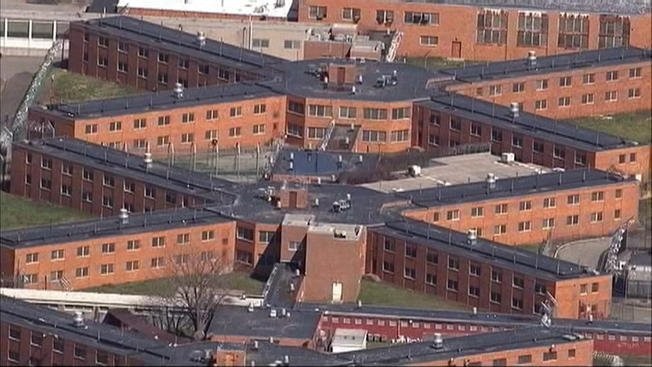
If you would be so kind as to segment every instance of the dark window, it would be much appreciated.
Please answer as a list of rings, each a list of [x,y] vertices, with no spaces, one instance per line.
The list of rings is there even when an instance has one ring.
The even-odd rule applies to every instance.
[[[21,337],[21,330],[18,326],[10,325],[9,328],[9,338],[13,340],[19,341]]]
[[[524,286],[524,279],[516,276],[514,274],[513,279],[513,286],[519,288],[523,288]]]
[[[409,246],[409,245],[405,247],[405,256],[408,257],[416,258],[417,254],[417,248],[414,246]]]
[[[55,337],[53,340],[53,351],[59,353],[63,353],[64,349],[64,340],[58,337]]]
[[[448,268],[452,270],[459,270],[459,259],[452,257],[449,256],[448,261]]]
[[[518,358],[518,364],[524,364],[531,363],[532,361],[532,355],[528,355],[530,354],[526,355],[519,355]]]
[[[388,238],[385,238],[384,245],[384,249],[387,251],[394,252],[395,250],[395,245],[392,239]]]
[[[544,352],[543,357],[543,361],[557,360],[557,352],[551,351],[549,352]]]
[[[447,288],[448,290],[452,290],[457,291],[458,289],[458,281],[453,279],[448,279],[447,284]]]
[[[479,12],[477,19],[477,43],[486,44],[506,44],[508,16],[507,11],[497,10],[492,10],[489,9]]]
[[[428,263],[435,264],[439,263],[438,262],[438,257],[437,253],[436,253],[429,251],[428,250],[426,259]]]
[[[501,358],[499,359],[494,359],[492,363],[492,366],[507,366],[507,362],[506,358]]]
[[[31,334],[31,339],[30,341],[32,346],[42,347],[44,336],[41,332],[36,331],[32,331]]]

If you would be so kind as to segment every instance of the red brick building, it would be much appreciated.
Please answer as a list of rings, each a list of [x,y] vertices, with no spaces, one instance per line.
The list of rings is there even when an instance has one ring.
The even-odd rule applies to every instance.
[[[507,7],[499,2],[494,5],[478,6],[461,0],[445,4],[422,2],[378,0],[371,3],[360,0],[347,1],[315,0],[300,0],[298,10],[300,22],[355,23],[359,32],[386,31],[404,33],[396,55],[416,57],[438,57],[477,60],[502,60],[524,58],[531,49],[542,55],[551,55],[582,50],[591,50],[623,46],[652,47],[652,37],[649,30],[652,26],[649,9],[642,5],[637,8],[614,4],[610,14],[604,14],[604,8],[590,2],[582,5],[558,3],[548,6],[542,3],[534,10],[529,2],[521,7],[513,2]]]

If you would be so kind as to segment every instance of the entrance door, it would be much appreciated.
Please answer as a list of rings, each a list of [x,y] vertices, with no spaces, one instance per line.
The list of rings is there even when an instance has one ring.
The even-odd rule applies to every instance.
[[[461,42],[459,41],[453,41],[452,44],[451,58],[461,58],[461,47],[462,49]]]
[[[340,282],[333,282],[332,285],[332,301],[333,303],[337,303],[342,302],[342,283]]]
[[[293,191],[292,190],[289,194],[289,208],[291,208],[293,209],[297,207],[297,192]]]

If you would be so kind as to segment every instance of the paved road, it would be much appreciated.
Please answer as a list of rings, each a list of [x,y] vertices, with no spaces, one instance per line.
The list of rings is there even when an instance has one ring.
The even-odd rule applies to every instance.
[[[13,117],[16,112],[31,81],[40,64],[42,63],[44,57],[33,57],[11,56],[3,55],[0,59],[0,79],[2,80],[0,88],[0,121],[4,122],[7,117]]]

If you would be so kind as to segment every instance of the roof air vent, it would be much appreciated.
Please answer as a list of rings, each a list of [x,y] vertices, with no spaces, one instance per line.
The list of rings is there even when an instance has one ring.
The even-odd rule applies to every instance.
[[[511,116],[514,120],[519,117],[519,104],[516,102],[512,102],[510,106],[510,112]]]
[[[443,348],[443,339],[441,333],[435,333],[434,335],[434,339],[432,347],[435,349],[439,350]]]
[[[205,46],[206,41],[206,37],[204,33],[205,32],[198,32],[197,35],[197,40],[200,46],[201,47]]]
[[[128,224],[129,222],[129,213],[127,209],[125,208],[121,208],[120,210],[119,217],[121,224]]]
[[[84,321],[81,311],[75,311],[73,321],[74,326],[77,328],[85,328],[85,324]]]
[[[493,189],[495,188],[496,180],[495,175],[492,173],[488,173],[487,176],[486,180],[487,186],[489,189]]]
[[[467,233],[467,243],[470,245],[475,245],[477,242],[477,233],[475,229],[469,229]]]
[[[178,99],[182,99],[183,97],[183,91],[184,93],[183,85],[180,83],[176,83],[174,89],[173,88],[174,97]]]
[[[529,52],[528,50],[527,64],[528,68],[532,68],[536,67],[537,60],[536,53],[534,50],[530,50]]]

